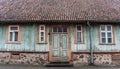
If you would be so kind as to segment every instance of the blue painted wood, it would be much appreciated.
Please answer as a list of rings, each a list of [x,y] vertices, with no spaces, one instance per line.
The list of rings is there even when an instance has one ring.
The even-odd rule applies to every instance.
[[[4,25],[0,25],[0,50],[3,51],[49,51],[49,35],[47,35],[47,42],[46,44],[38,44],[37,41],[37,36],[38,28],[37,30],[38,25],[21,25],[21,29],[22,33],[21,32],[22,37],[21,40],[21,44],[6,44],[6,27],[8,26]],[[97,24],[93,26],[92,27],[92,45],[94,49],[94,51],[120,51],[120,25],[116,24],[118,25],[114,25],[115,37],[115,44],[113,45],[99,45],[98,27],[98,24]],[[75,27],[72,23],[70,26],[70,34],[71,38],[70,36],[71,42],[71,49],[73,52],[82,51],[89,51],[90,47],[89,38],[89,29],[85,24],[84,27],[84,44],[75,44],[74,41],[74,27]],[[50,28],[48,24],[47,26],[47,34],[49,33],[49,28]]]

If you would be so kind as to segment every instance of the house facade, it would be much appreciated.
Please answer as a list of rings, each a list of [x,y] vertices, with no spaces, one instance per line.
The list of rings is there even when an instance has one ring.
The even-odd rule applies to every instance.
[[[37,1],[37,0],[33,2],[33,0],[21,0],[17,1],[7,0],[5,1],[1,0],[0,3],[0,10],[1,8],[0,15],[0,62],[2,63],[19,64],[43,64],[48,63],[52,61],[59,61],[57,62],[63,61],[61,62],[66,61],[73,62],[74,65],[86,64],[105,65],[111,65],[111,64],[115,65],[119,65],[120,59],[120,46],[119,48],[120,42],[119,34],[120,30],[120,13],[120,9],[117,9],[120,7],[119,3],[120,1],[116,0],[111,1],[109,0],[91,0],[92,2],[87,1],[83,0],[72,0],[68,1],[52,0],[41,0]]]

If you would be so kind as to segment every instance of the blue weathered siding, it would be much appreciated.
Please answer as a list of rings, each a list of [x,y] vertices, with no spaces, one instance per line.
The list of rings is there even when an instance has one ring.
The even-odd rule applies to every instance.
[[[47,35],[47,42],[46,44],[38,44],[37,41],[37,37],[38,33],[37,35],[38,29],[37,30],[38,26],[39,25],[33,24],[35,25],[20,25],[21,27],[21,43],[19,44],[6,44],[6,29],[7,25],[0,25],[0,50],[3,51],[49,51],[49,35]],[[98,30],[99,25],[97,24],[96,24],[92,26],[92,44],[94,51],[119,51],[120,49],[120,25],[116,24],[115,26],[114,24],[115,40],[115,44],[111,45],[99,45],[99,41]],[[89,29],[87,25],[84,25],[84,44],[75,44],[74,41],[74,26],[75,28],[74,24],[71,24],[70,27],[71,44],[71,49],[73,52],[84,51],[89,51],[90,49],[89,34]],[[49,33],[49,27],[50,29],[49,25],[45,26],[47,27],[47,34]]]
[[[75,37],[74,39],[74,27],[76,26],[72,25],[70,26],[71,40],[71,48],[73,52],[83,51],[87,51],[89,46],[88,47],[89,41],[89,36],[88,29],[85,24],[84,27],[84,43],[82,44],[75,44],[74,41]]]
[[[48,37],[47,40],[48,43],[46,44],[38,44],[37,41],[37,34],[38,30],[37,29],[38,25],[20,25],[21,27],[21,32],[22,30],[21,35],[21,43],[19,44],[6,44],[5,40],[6,42],[6,26],[5,25],[1,25],[0,28],[0,38],[1,36],[0,43],[0,50],[3,51],[48,51],[49,49],[49,43],[48,39],[49,41],[49,36],[46,37]],[[47,34],[49,29],[47,25]]]
[[[95,51],[120,51],[120,25],[116,24],[118,25],[113,25],[114,27],[114,31],[115,35],[114,33],[115,39],[115,44],[111,45],[113,44],[109,45],[111,44],[107,45],[100,45],[99,42],[98,27],[98,25],[94,25],[92,28],[93,32],[92,33],[93,37],[91,38],[93,38],[92,45]]]

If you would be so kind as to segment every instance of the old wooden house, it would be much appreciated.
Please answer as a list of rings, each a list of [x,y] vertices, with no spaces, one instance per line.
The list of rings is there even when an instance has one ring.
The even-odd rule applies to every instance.
[[[0,0],[0,63],[21,64],[43,64],[53,62],[71,62],[75,65],[84,64],[91,64],[100,65],[104,64],[109,65],[113,64],[116,65],[120,65],[120,0]]]

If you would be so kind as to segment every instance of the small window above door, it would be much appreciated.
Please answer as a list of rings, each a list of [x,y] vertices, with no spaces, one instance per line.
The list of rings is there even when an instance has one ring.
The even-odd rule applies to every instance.
[[[68,29],[67,31],[67,26],[59,27],[60,26],[56,27],[53,27],[52,31],[54,32],[52,33],[67,33]]]

